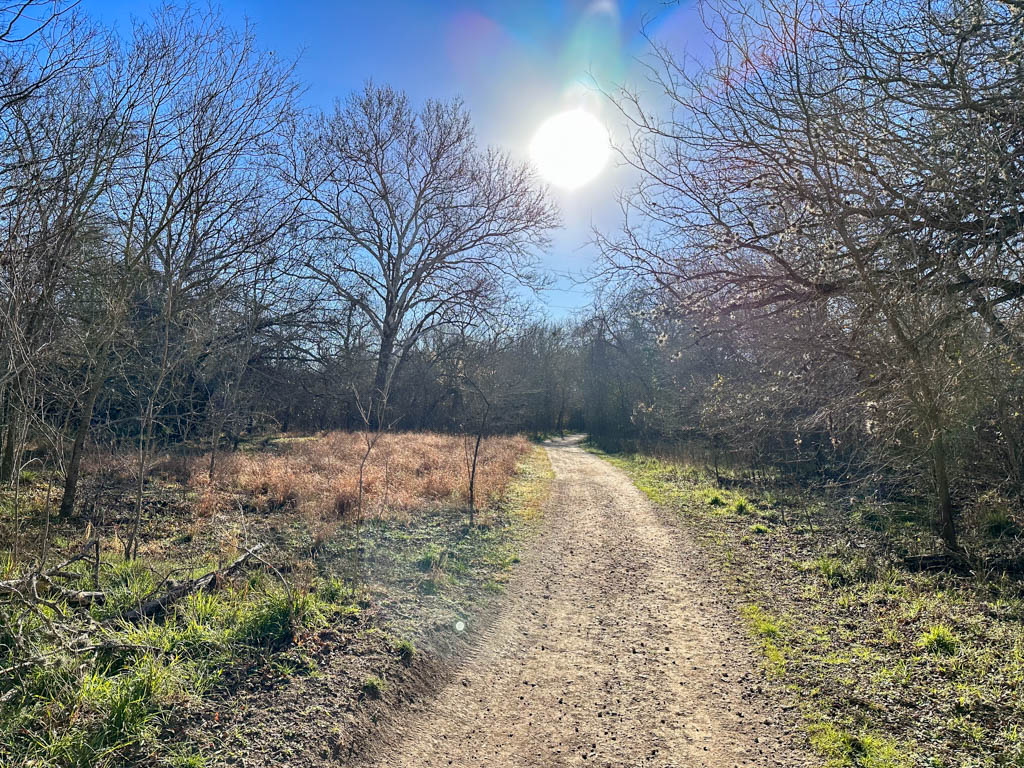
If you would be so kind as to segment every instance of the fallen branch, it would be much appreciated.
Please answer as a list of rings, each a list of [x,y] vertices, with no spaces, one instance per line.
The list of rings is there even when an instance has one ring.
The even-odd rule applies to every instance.
[[[75,590],[62,587],[54,583],[53,579],[79,580],[85,576],[66,570],[69,565],[90,557],[90,550],[94,548],[98,540],[94,537],[86,541],[76,554],[51,570],[43,572],[35,570],[15,579],[0,581],[0,594],[13,595],[20,599],[25,599],[26,593],[34,597],[38,597],[38,590],[42,587],[44,593],[52,593],[77,606],[83,606],[104,602],[105,594],[100,591]]]
[[[100,591],[78,590],[68,589],[52,582],[51,576],[64,577],[68,575],[58,571],[45,574],[39,574],[34,572],[18,579],[0,582],[0,594],[12,595],[25,601],[27,594],[38,599],[40,590],[43,594],[56,596],[75,606],[87,606],[95,603],[102,604],[106,598],[105,592]]]
[[[916,572],[939,572],[970,573],[971,565],[968,559],[960,553],[950,552],[935,554],[910,556],[903,558],[903,564],[908,570]]]
[[[68,603],[75,606],[82,607],[88,606],[94,604],[102,604],[106,601],[106,596],[105,592],[96,590],[77,590],[67,589],[51,583],[46,578],[49,593],[55,594]]]
[[[224,578],[236,572],[244,566],[246,562],[264,548],[262,544],[254,547],[243,554],[225,569],[212,571],[198,578],[175,585],[162,595],[149,599],[134,609],[124,614],[124,618],[130,621],[136,621],[143,618],[151,618],[162,614],[169,607],[184,597],[194,592],[205,591],[211,591],[219,587]]]

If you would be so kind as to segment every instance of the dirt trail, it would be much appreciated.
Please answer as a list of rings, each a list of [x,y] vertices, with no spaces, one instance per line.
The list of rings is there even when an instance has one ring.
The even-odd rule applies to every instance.
[[[573,438],[550,443],[548,450],[556,476],[546,511],[545,529],[523,559],[499,613],[453,682],[408,718],[377,764],[380,768],[471,767],[652,766],[657,768],[812,765],[812,761],[788,748],[775,706],[761,689],[760,675],[722,595],[701,572],[696,547],[648,503],[623,472],[581,449]]]

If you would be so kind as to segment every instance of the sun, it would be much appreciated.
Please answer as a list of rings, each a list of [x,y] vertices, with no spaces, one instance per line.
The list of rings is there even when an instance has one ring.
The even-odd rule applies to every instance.
[[[570,190],[579,188],[598,176],[606,164],[611,149],[607,130],[594,115],[582,109],[573,109],[556,114],[542,123],[534,135],[530,147],[530,154],[542,176],[555,186]]]

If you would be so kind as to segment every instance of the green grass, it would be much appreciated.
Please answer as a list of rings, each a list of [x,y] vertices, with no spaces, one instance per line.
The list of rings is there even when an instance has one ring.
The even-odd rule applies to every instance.
[[[985,535],[993,539],[1016,536],[1020,533],[1020,528],[1006,509],[996,509],[987,512],[981,521],[981,528]]]
[[[409,665],[416,655],[416,645],[410,640],[404,639],[395,643],[395,649],[404,664]]]
[[[105,618],[104,628],[90,638],[90,650],[76,653],[73,638],[45,633],[45,622],[26,609],[5,605],[0,612],[0,645],[0,667],[11,667],[25,656],[15,649],[10,627],[25,621],[24,637],[33,637],[39,662],[22,668],[0,710],[0,764],[28,764],[83,767],[131,765],[160,750],[158,740],[179,707],[188,707],[200,697],[224,685],[224,672],[291,642],[294,633],[320,626],[331,616],[352,610],[349,604],[330,600],[333,589],[324,585],[290,593],[270,581],[261,587],[233,586],[214,593],[193,593],[176,605],[165,619],[129,623],[112,618],[114,607],[108,604],[92,612]],[[125,605],[129,595],[142,595],[153,585],[149,570],[128,562],[110,568],[104,585]],[[169,762],[179,765],[202,765],[202,756],[178,744],[167,752]],[[66,617],[75,615],[65,605],[57,608]]]
[[[811,723],[808,728],[810,742],[814,749],[826,759],[826,768],[910,768],[913,762],[897,744],[878,735],[864,730],[855,733],[835,726],[826,722]]]
[[[345,632],[382,634],[369,642],[380,654],[372,670],[381,683],[417,659],[416,641],[473,613],[473,602],[501,591],[527,534],[534,530],[553,475],[544,450],[538,447],[524,457],[503,499],[496,501],[479,525],[467,526],[464,509],[440,507],[421,510],[408,521],[366,521],[359,531],[344,526],[323,541],[312,558],[313,531],[301,514],[279,519],[258,534],[268,544],[267,557],[281,572],[254,563],[213,592],[194,593],[181,600],[162,618],[131,623],[122,614],[150,595],[166,589],[165,576],[183,582],[223,565],[219,548],[231,532],[218,529],[218,539],[193,534],[171,514],[159,533],[149,529],[145,557],[127,561],[117,555],[122,546],[106,532],[99,586],[108,597],[104,604],[81,610],[61,604],[35,611],[0,601],[0,767],[206,766],[205,750],[245,750],[244,736],[218,731],[215,738],[185,716],[222,703],[251,677],[261,686],[296,675],[318,675],[317,658],[309,649],[341,640]],[[50,562],[79,547],[79,532],[65,537],[53,535]],[[6,542],[0,542],[0,578],[13,578],[26,567],[14,562]],[[338,701],[342,709],[364,695],[358,675]],[[84,562],[68,569],[82,577],[76,584],[91,588],[92,572]],[[379,605],[402,607],[385,618],[384,611],[369,611],[371,598]],[[9,512],[6,497],[0,497],[0,526]],[[179,501],[177,489],[167,500]],[[331,633],[314,634],[329,625]]]
[[[774,619],[765,613],[763,609],[756,605],[750,605],[742,606],[741,613],[748,622],[756,635],[762,638],[775,639],[779,637],[782,633],[782,626],[780,622]]]
[[[920,648],[929,653],[950,656],[955,655],[960,645],[960,641],[956,634],[945,624],[932,625],[920,635],[917,643]]]
[[[832,499],[820,494],[796,494],[784,488],[745,485],[734,477],[729,488],[717,488],[712,473],[641,455],[607,454],[591,449],[625,471],[650,499],[676,512],[725,578],[741,608],[741,616],[761,651],[766,675],[779,681],[804,716],[808,744],[829,768],[939,766],[950,768],[1023,768],[1024,760],[1024,589],[1019,578],[997,574],[963,575],[907,571],[896,552],[925,553],[933,536],[925,512],[909,503],[880,506],[864,500]],[[979,517],[980,534],[1004,541],[1014,521],[999,509]]]
[[[420,571],[427,572],[437,569],[443,569],[448,554],[437,543],[431,543],[415,556],[415,563]]]

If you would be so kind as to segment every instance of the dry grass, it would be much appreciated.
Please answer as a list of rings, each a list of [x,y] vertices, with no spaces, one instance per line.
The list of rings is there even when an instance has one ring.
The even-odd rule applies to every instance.
[[[286,529],[301,533],[303,557],[318,554],[341,529],[362,519],[410,523],[422,512],[443,507],[466,508],[468,501],[468,479],[473,440],[462,436],[431,433],[401,433],[381,435],[364,469],[364,495],[361,519],[359,514],[359,466],[366,449],[365,433],[329,432],[305,437],[283,437],[218,455],[213,483],[208,480],[209,454],[164,454],[153,457],[148,474],[140,553],[150,557],[175,559],[182,547],[223,560],[232,559],[247,541],[285,536]],[[138,459],[128,452],[114,454],[97,452],[86,455],[83,470],[91,485],[83,495],[105,512],[106,523],[113,525],[113,536],[125,536],[131,520]],[[522,437],[489,437],[483,441],[478,462],[475,495],[478,525],[488,525],[497,501],[505,495],[521,461],[529,454],[531,444]]]
[[[261,512],[289,511],[311,519],[340,521],[356,517],[359,495],[359,466],[367,447],[365,433],[335,431],[307,437],[287,437],[274,440],[269,447],[218,454],[214,483],[208,481],[209,454],[192,455],[168,454],[156,456],[150,463],[148,477],[193,492],[192,510],[200,520],[237,505],[241,494],[250,510]],[[416,510],[439,504],[463,505],[468,503],[469,462],[473,446],[472,440],[458,435],[419,432],[383,434],[373,449],[364,469],[363,518],[405,519]],[[475,486],[476,507],[486,511],[503,494],[521,459],[531,448],[525,437],[486,437],[481,446]],[[86,455],[82,472],[109,487],[130,488],[136,475],[137,459],[131,454],[96,454]]]
[[[196,511],[201,515],[222,505],[221,495],[228,490],[250,494],[253,508],[263,511],[290,509],[307,518],[332,521],[355,517],[359,495],[359,466],[367,447],[364,433],[333,432],[312,437],[281,439],[268,451],[221,455],[213,487],[208,487],[205,470],[209,458],[200,455],[191,462],[188,484],[200,493]],[[467,451],[473,449],[462,437],[430,433],[384,434],[375,446],[364,469],[363,518],[404,518],[411,512],[435,504],[467,504],[468,497]],[[531,446],[522,437],[494,437],[483,440],[478,463],[475,494],[478,506],[486,508],[500,498],[513,475],[518,461]]]

